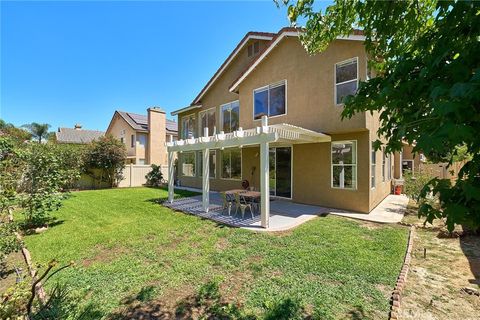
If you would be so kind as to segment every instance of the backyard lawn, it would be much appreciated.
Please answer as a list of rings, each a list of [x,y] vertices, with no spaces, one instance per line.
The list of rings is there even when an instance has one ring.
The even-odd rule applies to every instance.
[[[51,286],[56,280],[68,284],[72,294],[91,306],[91,318],[135,318],[154,319],[158,317],[196,318],[206,314],[235,314],[240,317],[278,318],[278,314],[303,317],[309,315],[317,319],[360,318],[387,319],[390,295],[403,260],[407,238],[407,229],[399,226],[374,225],[331,216],[316,218],[289,232],[277,233],[259,233],[227,227],[163,207],[154,200],[168,196],[165,190],[144,188],[74,192],[55,215],[59,222],[44,233],[26,236],[25,240],[35,262],[45,264],[53,257],[65,264],[74,260],[75,266],[55,275],[49,282]]]

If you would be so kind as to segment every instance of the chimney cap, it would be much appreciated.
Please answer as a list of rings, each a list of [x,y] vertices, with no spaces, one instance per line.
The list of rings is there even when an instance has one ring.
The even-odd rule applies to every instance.
[[[82,125],[78,123],[77,123],[73,126],[75,127],[73,128],[78,130],[82,128]]]
[[[152,112],[150,111],[164,113],[166,112],[160,107],[156,106],[152,106],[153,107],[149,107],[147,110],[148,112]]]

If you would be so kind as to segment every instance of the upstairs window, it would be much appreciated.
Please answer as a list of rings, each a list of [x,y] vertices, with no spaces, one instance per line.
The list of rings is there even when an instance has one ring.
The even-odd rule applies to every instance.
[[[248,57],[251,57],[255,55],[260,51],[259,46],[259,42],[257,41],[249,45],[247,49],[248,53]]]
[[[135,135],[132,134],[131,137],[131,148],[134,148],[135,146]]]
[[[192,113],[192,115],[186,116],[182,118],[182,123],[181,121],[182,129],[182,139],[187,139],[196,137],[195,136],[195,117]]]
[[[335,101],[336,105],[343,104],[345,97],[356,93],[358,86],[358,58],[355,58],[335,64]]]
[[[239,129],[239,101],[235,101],[221,106],[222,122],[222,127],[224,132],[227,133],[235,131]]]
[[[356,189],[357,185],[357,160],[356,141],[346,141],[342,142],[332,142],[331,147],[331,165],[332,179],[331,184],[332,188],[349,189]]]
[[[140,146],[145,147],[147,142],[147,138],[145,134],[138,134],[137,137],[137,142]]]
[[[269,116],[269,117],[282,115],[286,114],[286,82],[282,80],[282,82],[264,87],[260,88],[254,90],[254,120],[260,119],[264,115]]]
[[[216,113],[215,108],[211,108],[211,109],[206,110],[199,113],[200,125],[200,131],[199,135],[202,136],[204,135],[204,128],[208,128],[208,136],[215,134],[216,128]]]

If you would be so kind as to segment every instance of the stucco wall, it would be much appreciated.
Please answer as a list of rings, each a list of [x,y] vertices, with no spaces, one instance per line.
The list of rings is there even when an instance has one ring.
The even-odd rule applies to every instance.
[[[131,147],[131,134],[135,135],[135,141],[136,139],[136,132],[120,115],[116,114],[112,120],[112,122],[109,128],[106,133],[107,135],[110,134],[119,140],[122,136],[121,131],[125,129],[125,134],[123,135],[128,157],[129,156],[134,158],[137,164],[139,159],[145,159],[145,148],[138,146],[136,142],[134,147]]]
[[[334,80],[335,64],[358,56],[358,74],[361,80],[366,78],[366,59],[363,43],[358,41],[351,41],[337,40],[332,43],[325,52],[312,56],[308,55],[297,37],[292,37],[284,40],[268,55],[244,81],[239,87],[240,113],[240,125],[244,128],[251,128],[260,125],[260,120],[253,120],[253,90],[271,84],[281,81],[286,79],[287,114],[270,118],[268,124],[288,123],[321,132],[330,133],[341,133],[365,129],[365,117],[363,113],[355,116],[347,121],[341,121],[342,106],[336,106],[334,102]]]
[[[160,165],[167,164],[167,158],[165,142],[166,142],[166,116],[164,111],[160,109],[156,108],[150,108],[147,110],[148,118],[148,122],[149,130],[147,148],[147,162],[145,163]]]

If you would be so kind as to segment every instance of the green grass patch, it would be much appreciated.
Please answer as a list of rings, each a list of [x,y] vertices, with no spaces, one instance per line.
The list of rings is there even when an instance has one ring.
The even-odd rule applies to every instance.
[[[53,258],[65,263],[74,261],[77,266],[58,274],[54,278],[69,285],[73,292],[85,297],[95,305],[97,314],[107,318],[123,309],[133,317],[129,308],[133,302],[138,306],[155,303],[172,312],[177,308],[186,309],[185,299],[200,293],[212,281],[218,285],[219,295],[216,299],[228,307],[216,308],[225,311],[233,305],[239,306],[246,314],[271,318],[288,307],[293,314],[311,315],[320,319],[358,317],[369,318],[386,317],[389,305],[388,295],[393,287],[403,260],[407,238],[407,229],[397,226],[366,227],[364,223],[337,217],[316,218],[289,232],[278,234],[252,232],[223,226],[207,220],[173,211],[158,204],[156,200],[166,197],[167,191],[160,189],[140,188],[74,192],[55,215],[59,223],[42,234],[30,235],[24,239],[35,261],[44,264]]]

